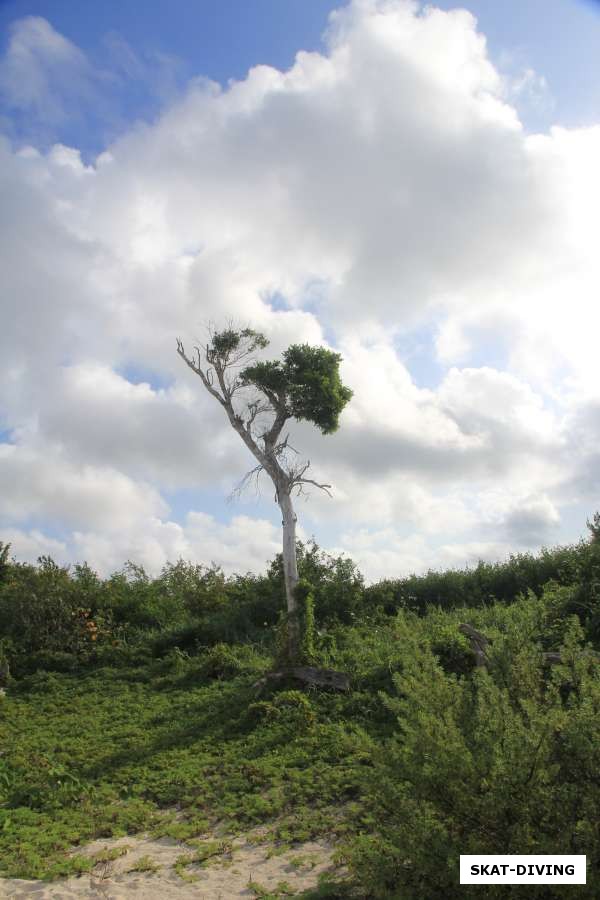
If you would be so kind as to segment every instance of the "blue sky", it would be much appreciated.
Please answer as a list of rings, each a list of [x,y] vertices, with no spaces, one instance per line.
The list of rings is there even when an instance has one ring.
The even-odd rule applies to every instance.
[[[243,79],[251,67],[261,63],[283,69],[291,67],[298,49],[321,50],[329,13],[338,6],[330,0],[252,0],[248,3],[237,0],[159,0],[145,4],[142,16],[138,2],[114,0],[91,4],[77,4],[67,0],[5,0],[0,6],[0,30],[6,47],[11,24],[25,16],[42,16],[101,68],[114,70],[120,40],[147,68],[156,69],[159,57],[169,74],[165,96],[138,71],[137,77],[110,82],[104,88],[107,103],[105,109],[81,112],[45,138],[75,143],[89,156],[102,150],[104,143],[128,126],[134,118],[150,119],[158,114],[165,101],[184,88],[190,77],[201,75],[226,85],[229,79]],[[442,0],[435,5],[447,11],[462,5],[476,16],[481,31],[486,35],[491,57],[503,72],[517,74],[531,68],[546,80],[544,96],[526,97],[518,104],[524,123],[532,130],[547,129],[552,123],[575,127],[596,122],[600,113],[600,4],[595,0],[476,0],[463,4]],[[27,134],[32,123],[13,108],[6,113],[15,134]]]
[[[102,68],[115,65],[110,47],[117,35],[142,63],[154,68],[160,56],[173,80],[171,90],[182,90],[190,78],[200,75],[226,85],[229,79],[242,79],[253,65],[266,64],[284,69],[291,65],[298,48],[319,49],[328,14],[334,4],[318,0],[307,3],[302,0],[254,0],[248,4],[235,0],[174,0],[144,4],[143,13],[138,2],[111,0],[101,3],[79,4],[66,0],[31,2],[27,0],[8,0],[0,6],[0,25],[6,42],[11,23],[26,16],[42,16],[81,49]],[[117,90],[107,89],[119,114],[119,122],[96,119],[94,133],[88,134],[81,123],[66,122],[58,134],[59,140],[73,140],[90,153],[98,152],[113,127],[116,132],[136,117],[148,118],[157,115],[163,100],[143,78],[119,84]],[[85,119],[85,125],[94,120],[94,110]],[[28,123],[22,121],[21,126],[25,132]]]
[[[3,181],[3,322],[0,415],[0,540],[10,540],[21,559],[49,551],[65,562],[84,558],[104,572],[130,557],[154,569],[179,555],[219,562],[228,570],[262,567],[279,546],[280,520],[266,482],[260,500],[224,501],[250,462],[213,403],[180,367],[172,348],[177,333],[193,341],[207,320],[245,319],[268,333],[274,354],[296,339],[335,347],[344,356],[343,375],[356,393],[336,436],[324,440],[302,425],[293,431],[302,451],[335,487],[333,500],[316,496],[299,505],[300,531],[334,552],[349,552],[370,579],[441,565],[458,565],[578,539],[600,499],[596,448],[600,430],[596,313],[600,122],[600,4],[579,0],[477,0],[463,5],[478,23],[445,0],[426,8],[400,0],[362,0],[340,5],[319,0],[204,0],[191,2],[102,2],[4,0],[0,7],[0,171]]]

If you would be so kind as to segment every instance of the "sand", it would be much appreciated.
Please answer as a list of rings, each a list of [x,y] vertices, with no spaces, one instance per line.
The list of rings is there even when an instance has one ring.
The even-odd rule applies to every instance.
[[[90,856],[107,851],[121,850],[124,854],[115,859],[98,863],[91,873],[52,882],[32,881],[17,879],[0,879],[0,898],[43,900],[70,900],[74,898],[93,898],[107,900],[142,897],[146,900],[169,900],[173,898],[201,900],[228,900],[232,898],[253,898],[260,895],[252,889],[251,882],[275,894],[283,881],[288,892],[298,893],[317,886],[319,875],[325,872],[343,874],[332,862],[333,845],[324,839],[298,845],[281,853],[272,842],[261,841],[261,832],[255,831],[241,837],[202,835],[202,841],[225,840],[226,851],[201,863],[185,866],[183,879],[174,868],[176,860],[182,856],[189,858],[199,847],[169,838],[153,839],[146,835],[100,840],[77,849],[77,853]],[[153,873],[131,871],[142,858],[148,858],[159,867]]]

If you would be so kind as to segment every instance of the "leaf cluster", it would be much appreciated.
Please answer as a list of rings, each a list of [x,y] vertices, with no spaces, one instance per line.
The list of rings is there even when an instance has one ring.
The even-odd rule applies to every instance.
[[[258,362],[245,368],[240,374],[240,380],[243,385],[252,385],[268,395],[275,395],[291,417],[311,422],[324,434],[330,434],[337,430],[339,423],[339,415],[354,393],[342,383],[339,372],[340,355],[327,349],[306,344],[294,344],[284,351],[282,360]]]

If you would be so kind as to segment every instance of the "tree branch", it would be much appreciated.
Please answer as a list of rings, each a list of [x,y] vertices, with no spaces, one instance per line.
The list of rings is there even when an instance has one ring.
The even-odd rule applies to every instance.
[[[319,483],[312,479],[300,478],[294,480],[291,485],[291,488],[298,486],[300,486],[299,493],[302,493],[302,484],[309,484],[314,486],[322,490],[330,497],[332,497],[331,489],[333,485],[329,484],[323,484]]]
[[[200,363],[200,353],[199,348],[195,348],[198,353],[198,364],[194,363],[193,359],[187,356],[182,341],[177,337],[177,351],[180,356],[192,371],[200,377],[205,387],[213,397],[219,401],[221,405],[225,405],[225,400],[213,386],[212,376],[210,375],[211,369],[206,374],[202,369]]]
[[[254,477],[256,481],[256,488],[258,494],[258,483],[261,472],[265,470],[263,465],[259,464],[251,470],[247,472],[235,488],[231,492],[227,498],[227,502],[232,502],[235,498],[240,496],[247,486],[248,486]]]
[[[284,402],[269,391],[264,391],[270,401],[275,413],[275,417],[270,429],[261,436],[266,448],[270,448],[271,452],[275,452],[275,445],[287,420],[290,416]]]

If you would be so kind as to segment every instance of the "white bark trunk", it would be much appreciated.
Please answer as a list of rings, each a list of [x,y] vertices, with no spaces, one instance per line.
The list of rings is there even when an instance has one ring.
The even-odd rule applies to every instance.
[[[207,391],[216,398],[224,408],[232,426],[263,469],[270,477],[276,489],[276,498],[282,514],[283,526],[283,563],[288,619],[288,654],[290,664],[298,661],[300,649],[300,626],[295,593],[298,582],[296,551],[296,519],[290,493],[290,476],[280,465],[277,454],[277,443],[283,427],[290,415],[283,398],[266,392],[275,413],[275,417],[269,431],[262,435],[263,449],[259,446],[252,432],[253,414],[245,420],[235,412],[232,401],[233,389],[227,384],[226,373],[228,362],[212,358],[208,360],[211,369],[216,374],[220,391],[213,386],[212,377],[200,367],[200,351],[198,351],[198,364],[186,356],[182,343],[178,340],[178,353],[192,370],[199,375]]]
[[[283,533],[283,565],[288,618],[288,653],[291,663],[299,657],[300,643],[300,627],[295,590],[299,582],[296,553],[296,518],[289,491],[281,488],[278,491],[278,501],[282,513]]]

